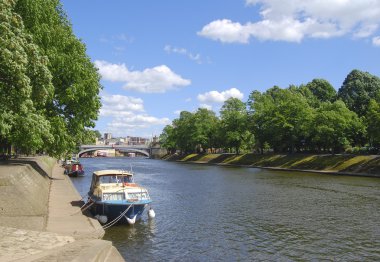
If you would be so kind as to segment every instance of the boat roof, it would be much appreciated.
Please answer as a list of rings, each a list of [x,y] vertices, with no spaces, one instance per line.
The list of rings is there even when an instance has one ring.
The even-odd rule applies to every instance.
[[[98,170],[100,171],[95,171],[93,174],[96,176],[111,176],[118,175],[123,176],[121,175],[127,176],[131,176],[134,174],[130,171],[124,170]]]

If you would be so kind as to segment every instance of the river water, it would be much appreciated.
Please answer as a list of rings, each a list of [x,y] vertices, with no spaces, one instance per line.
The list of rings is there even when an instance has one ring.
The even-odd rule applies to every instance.
[[[90,158],[82,160],[87,176],[71,179],[82,197],[89,189],[92,171],[104,169],[120,169],[129,170],[131,165],[135,174],[135,181],[148,189],[153,200],[153,207],[157,216],[150,221],[145,213],[141,221],[132,226],[126,225],[115,226],[107,229],[104,239],[111,241],[127,261],[261,261],[265,260],[288,261],[322,260],[345,261],[380,261],[380,179],[373,178],[325,175],[306,173],[273,171],[250,168],[225,167],[179,163],[141,158]]]

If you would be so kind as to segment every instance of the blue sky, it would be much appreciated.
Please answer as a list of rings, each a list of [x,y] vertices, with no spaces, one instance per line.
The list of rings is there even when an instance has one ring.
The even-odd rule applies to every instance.
[[[72,23],[74,32],[86,45],[88,55],[98,68],[102,78],[103,89],[101,95],[103,104],[96,127],[101,133],[110,132],[115,136],[138,136],[149,137],[160,134],[163,127],[177,117],[181,110],[195,111],[201,106],[218,112],[223,102],[230,97],[236,97],[245,102],[253,90],[264,91],[275,85],[285,88],[292,84],[305,84],[316,78],[326,78],[338,91],[349,71],[357,69],[380,76],[380,0],[225,0],[221,1],[167,0],[111,0],[62,0],[63,7]]]

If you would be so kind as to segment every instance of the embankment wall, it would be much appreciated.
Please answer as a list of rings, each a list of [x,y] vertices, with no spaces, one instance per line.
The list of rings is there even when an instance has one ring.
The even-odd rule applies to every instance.
[[[242,154],[238,155],[232,154],[200,154],[178,155],[167,155],[162,159],[174,161],[221,165],[227,165],[264,168],[280,170],[291,170],[313,172],[331,174],[354,175],[361,176],[380,177],[380,155],[347,155],[349,154],[335,155],[326,154],[324,155],[302,154],[292,154],[288,155],[276,154],[266,154],[262,155],[254,154]]]
[[[50,177],[55,160],[51,158],[37,159],[30,158],[26,159],[18,159],[6,161],[0,163],[0,218],[0,226],[6,226],[29,229],[39,230],[43,229],[47,218],[50,181]]]

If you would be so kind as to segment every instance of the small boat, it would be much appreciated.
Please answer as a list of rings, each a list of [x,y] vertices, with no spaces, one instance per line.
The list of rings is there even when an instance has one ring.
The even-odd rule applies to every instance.
[[[69,164],[65,165],[65,169],[64,173],[68,175],[69,177],[73,177],[84,176],[84,172],[82,164],[80,162],[76,161],[77,162],[72,162]]]
[[[147,206],[152,202],[147,189],[136,184],[133,179],[133,174],[131,171],[113,170],[101,170],[93,173],[91,185],[90,187],[88,205],[92,214],[98,219],[101,224],[118,224],[126,223],[133,224],[140,219]],[[150,214],[154,213],[153,210],[148,212],[149,217],[155,217]]]

